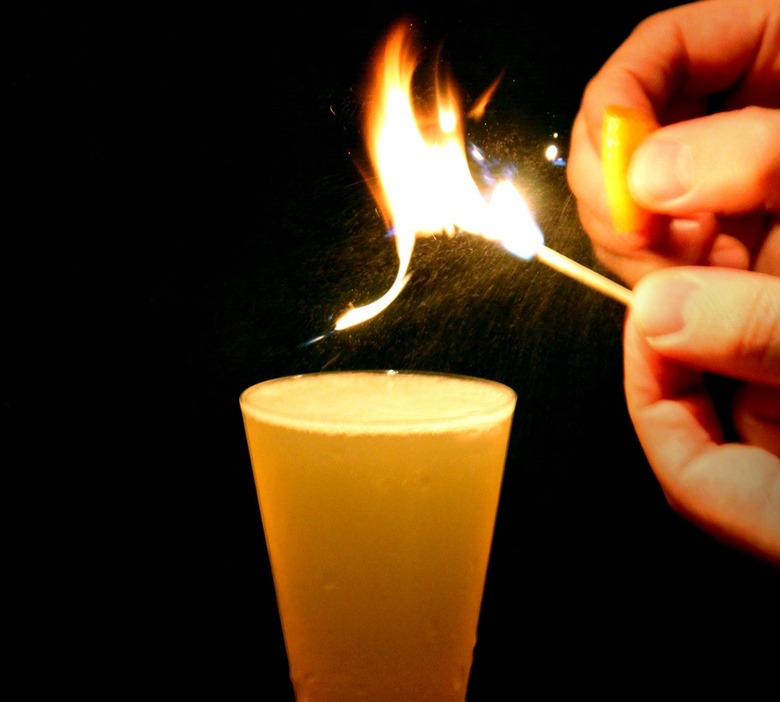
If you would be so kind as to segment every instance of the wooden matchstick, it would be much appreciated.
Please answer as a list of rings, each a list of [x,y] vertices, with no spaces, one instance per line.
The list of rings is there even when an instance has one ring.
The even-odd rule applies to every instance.
[[[536,256],[540,261],[566,275],[628,306],[633,302],[633,292],[629,289],[585,266],[543,245],[536,251]]]

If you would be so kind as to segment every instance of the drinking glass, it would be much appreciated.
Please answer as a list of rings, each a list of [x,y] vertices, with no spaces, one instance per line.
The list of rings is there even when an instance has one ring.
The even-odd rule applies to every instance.
[[[272,379],[252,386],[241,393],[240,402],[293,686],[297,702],[407,701],[464,702],[476,639],[478,621],[516,398],[514,390],[496,381],[441,373],[382,371],[331,371]]]

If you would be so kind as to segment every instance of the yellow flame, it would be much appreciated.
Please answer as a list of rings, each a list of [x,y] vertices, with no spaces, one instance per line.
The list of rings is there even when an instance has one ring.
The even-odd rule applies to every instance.
[[[399,295],[409,278],[408,270],[416,237],[444,233],[451,235],[463,231],[502,241],[511,252],[529,259],[543,242],[543,238],[521,196],[509,182],[499,184],[488,201],[474,181],[468,164],[459,100],[454,85],[436,85],[435,107],[426,114],[414,106],[412,83],[419,59],[408,23],[396,23],[376,58],[366,117],[367,148],[382,188],[374,188],[374,195],[394,233],[399,261],[399,268],[394,282],[384,295],[368,305],[352,308],[337,320],[335,328],[341,330],[369,319],[385,309]],[[488,89],[488,96],[496,89],[497,81]],[[477,111],[481,114],[484,108],[482,103]]]

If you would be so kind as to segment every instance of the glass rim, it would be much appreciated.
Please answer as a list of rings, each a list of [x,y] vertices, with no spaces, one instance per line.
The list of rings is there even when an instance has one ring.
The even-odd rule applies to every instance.
[[[304,427],[312,431],[332,431],[341,427],[344,431],[370,433],[394,432],[402,428],[406,431],[424,433],[454,431],[461,431],[465,426],[473,425],[475,429],[496,423],[513,415],[517,399],[517,392],[503,382],[483,377],[444,371],[418,370],[340,369],[307,372],[274,377],[252,384],[240,393],[239,400],[242,411],[267,422],[299,429]],[[444,414],[437,410],[418,417],[369,418],[357,415],[349,418],[328,416],[329,407],[324,406],[317,412],[303,417],[298,413],[275,408],[272,402],[262,402],[250,396],[260,388],[278,384],[287,384],[322,377],[336,378],[357,375],[384,376],[391,378],[424,377],[450,379],[466,385],[490,387],[496,391],[491,394],[496,400],[469,405],[461,412],[449,411]]]

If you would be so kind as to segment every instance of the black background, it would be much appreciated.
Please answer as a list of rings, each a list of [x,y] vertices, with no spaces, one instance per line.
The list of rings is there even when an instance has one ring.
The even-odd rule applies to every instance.
[[[776,654],[778,571],[715,543],[670,511],[640,450],[625,411],[621,375],[622,306],[535,262],[519,261],[491,243],[469,236],[419,240],[412,262],[412,279],[400,298],[376,320],[305,346],[349,306],[377,298],[395,276],[396,256],[358,167],[366,160],[361,136],[362,80],[373,48],[397,18],[415,18],[428,52],[438,47],[470,101],[505,70],[500,89],[469,136],[495,158],[514,165],[550,246],[595,268],[562,169],[543,159],[543,147],[555,139],[565,155],[571,123],[586,82],[641,17],[671,2],[601,2],[560,6],[388,2],[379,7],[231,4],[185,6],[106,3],[98,7],[33,4],[9,21],[8,225],[3,238],[3,439],[10,514],[16,511],[8,549],[21,558],[7,578],[20,587],[13,607],[22,624],[15,651],[40,671],[27,684],[105,698],[119,692],[197,694],[218,699],[293,700],[238,402],[240,390],[268,377],[329,368],[429,369],[490,377],[511,385],[519,395],[469,692],[471,702],[537,689],[566,694],[583,691],[632,698],[638,689],[717,685],[732,674],[746,686],[777,682],[761,657]]]

